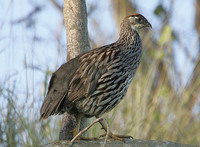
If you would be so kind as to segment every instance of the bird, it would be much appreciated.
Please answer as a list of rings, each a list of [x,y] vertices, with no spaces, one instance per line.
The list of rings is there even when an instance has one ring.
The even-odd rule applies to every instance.
[[[138,32],[139,29],[146,28],[152,28],[152,26],[144,16],[138,13],[136,13],[125,17],[122,21],[120,28],[119,39],[113,43],[90,50],[90,51],[77,56],[61,66],[58,70],[53,73],[49,83],[48,91],[40,110],[40,119],[47,119],[50,115],[62,114],[66,112],[77,115],[77,125],[73,132],[73,137],[78,134],[80,126],[80,121],[82,117],[94,117],[99,118],[105,113],[111,111],[116,105],[120,103],[123,98],[126,94],[129,86],[137,70],[141,60],[143,51],[142,42]],[[126,135],[116,135],[111,132],[109,134],[109,138],[120,140]],[[108,130],[104,121],[99,121],[105,131]]]

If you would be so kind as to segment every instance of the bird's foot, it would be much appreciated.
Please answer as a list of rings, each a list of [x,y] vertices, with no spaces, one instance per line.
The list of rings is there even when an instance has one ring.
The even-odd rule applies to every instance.
[[[95,138],[84,137],[80,135],[81,136],[79,136],[75,139],[80,140],[97,140],[98,138],[93,137]],[[78,133],[77,128],[74,129],[69,132],[72,132],[73,134],[73,138],[78,135],[79,131]]]
[[[133,137],[131,136],[126,135],[122,135],[114,134],[110,132],[108,137],[109,139],[113,139],[117,140],[122,141],[125,139],[133,139]],[[99,137],[104,137],[107,135],[105,134],[104,134]]]
[[[99,139],[94,137],[88,138],[90,137],[85,137],[79,136],[79,140],[97,140]]]

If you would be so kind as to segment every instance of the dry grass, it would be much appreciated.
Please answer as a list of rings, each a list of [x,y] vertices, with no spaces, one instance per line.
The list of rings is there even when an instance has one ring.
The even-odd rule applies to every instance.
[[[192,76],[187,85],[181,88],[180,80],[178,73],[174,70],[174,66],[172,57],[174,53],[171,53],[173,40],[172,35],[167,38],[167,40],[158,39],[150,42],[151,38],[149,33],[143,39],[145,48],[142,62],[136,76],[132,82],[127,94],[120,104],[110,112],[104,115],[110,125],[111,130],[115,133],[130,135],[134,138],[160,140],[167,140],[182,143],[200,145],[200,130],[199,132],[200,122],[199,98],[200,96],[200,66],[196,64],[196,68],[194,72],[195,77]],[[33,75],[31,80],[26,77],[26,87],[23,91],[26,99],[20,103],[16,103],[21,99],[21,95],[17,88],[18,84],[15,80],[11,86],[6,85],[10,81],[6,79],[0,82],[0,101],[3,105],[0,105],[0,145],[5,146],[37,146],[41,144],[58,140],[59,131],[61,127],[61,117],[57,116],[41,122],[39,122],[39,110],[44,97],[44,92],[38,95],[36,90],[33,89],[32,97],[30,93],[31,82],[34,81],[34,73],[36,73],[36,69],[31,69],[26,66],[23,68],[27,72],[31,72]],[[104,131],[99,132],[101,126],[97,124],[93,128],[89,130],[87,134],[90,137],[100,136]],[[48,85],[47,79],[50,77],[49,70],[42,72],[44,79],[45,80],[37,85],[45,89]],[[158,35],[163,36],[164,31]],[[14,55],[14,50],[9,51]],[[179,87],[175,86],[176,84],[180,85]],[[167,48],[167,52],[163,50]],[[90,123],[95,119],[91,119]],[[34,98],[39,95],[39,98]],[[30,56],[33,58],[34,55]]]
[[[167,66],[164,61],[165,58],[153,58],[149,56],[153,51],[151,49],[144,51],[144,57],[140,67],[130,87],[126,96],[120,104],[113,110],[105,115],[105,117],[108,121],[113,132],[116,133],[130,135],[134,138],[160,140],[168,140],[188,144],[200,144],[200,133],[199,129],[200,123],[200,112],[198,111],[194,113],[195,108],[199,110],[197,104],[198,104],[200,79],[199,77],[180,91],[178,93],[174,88],[167,72]],[[2,88],[1,93],[1,97],[6,105],[0,113],[1,115],[0,136],[1,144],[8,146],[15,146],[16,144],[24,146],[37,146],[44,143],[51,142],[54,140],[58,140],[58,136],[61,124],[60,117],[56,117],[40,122],[39,121],[39,105],[38,110],[31,116],[37,116],[31,118],[24,114],[26,102],[20,107],[15,104],[16,95],[15,90],[15,86],[8,90]],[[99,134],[100,125],[95,125],[87,134],[91,137],[102,135],[103,131]]]

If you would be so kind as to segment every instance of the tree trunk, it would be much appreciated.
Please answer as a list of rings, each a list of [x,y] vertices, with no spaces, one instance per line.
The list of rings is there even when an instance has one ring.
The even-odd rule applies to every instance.
[[[64,0],[64,7],[63,11],[65,27],[66,27],[67,37],[67,61],[68,61],[73,58],[80,54],[90,50],[89,42],[88,39],[87,20],[87,13],[85,0]],[[67,113],[63,114],[62,124],[62,128],[60,132],[59,139],[61,140],[65,140],[72,139],[73,135],[71,131],[75,128],[77,123],[75,115],[71,115]],[[86,122],[86,118],[85,118],[81,120],[81,129],[85,126]]]

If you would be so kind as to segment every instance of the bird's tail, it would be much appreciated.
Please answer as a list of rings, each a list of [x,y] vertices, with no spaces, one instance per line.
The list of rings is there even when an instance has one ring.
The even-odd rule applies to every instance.
[[[43,119],[47,119],[50,115],[54,115],[59,113],[59,112],[62,108],[61,102],[62,104],[64,97],[65,99],[66,94],[65,94],[60,97],[59,96],[58,91],[56,94],[52,94],[51,92],[49,93],[48,93],[44,101],[40,110],[40,120]],[[56,97],[53,96],[56,95]]]

